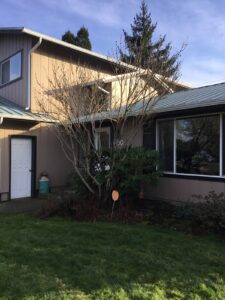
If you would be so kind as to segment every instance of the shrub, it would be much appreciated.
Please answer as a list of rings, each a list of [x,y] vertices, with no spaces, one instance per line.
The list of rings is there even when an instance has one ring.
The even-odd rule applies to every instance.
[[[78,174],[74,173],[71,173],[68,178],[67,183],[68,188],[73,191],[76,196],[77,199],[84,200],[89,199],[91,196],[90,192],[86,186],[83,182]],[[90,179],[85,177],[85,175],[83,175],[86,180],[90,183]]]
[[[140,191],[142,182],[147,182],[150,184],[156,184],[158,178],[161,173],[157,170],[158,158],[158,153],[157,151],[141,148],[125,148],[123,149],[119,149],[113,152],[113,157],[114,165],[111,173],[112,179],[112,183],[113,187],[119,190],[121,195],[131,196],[136,197]]]
[[[150,201],[149,208],[149,223],[171,228],[182,231],[190,233],[195,233],[197,234],[211,232],[223,234],[225,233],[225,196],[223,193],[217,194],[213,191],[210,191],[208,195],[204,196],[200,195],[193,195],[191,201],[183,203],[172,203],[160,201]]]
[[[218,232],[221,233],[225,233],[225,198],[224,193],[216,194],[215,191],[210,191],[208,195],[204,196],[200,195],[194,195],[193,198],[197,200],[198,200],[198,202],[191,205],[192,209],[192,217],[197,226],[199,226],[203,229],[210,231]]]
[[[113,149],[103,151],[100,156],[94,152],[89,155],[90,166],[90,170],[93,176],[101,187],[101,198],[98,194],[99,191],[97,186],[87,178],[88,181],[93,190],[96,191],[95,198],[99,200],[99,204],[107,203],[111,203],[111,190],[116,189],[119,191],[121,198],[127,197],[129,199],[137,197],[141,189],[141,183],[146,181],[151,184],[155,184],[160,174],[156,167],[158,162],[158,153],[157,151],[141,148],[126,147],[126,148]],[[69,181],[73,180],[72,185],[78,196],[85,198],[87,198],[87,190],[79,176],[72,176]]]

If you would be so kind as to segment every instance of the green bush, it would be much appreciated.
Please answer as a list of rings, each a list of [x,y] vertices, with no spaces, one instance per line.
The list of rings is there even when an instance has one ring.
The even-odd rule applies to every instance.
[[[157,151],[141,148],[123,148],[125,149],[120,149],[113,152],[113,157],[114,165],[111,173],[112,179],[112,186],[120,191],[121,195],[126,195],[130,196],[132,195],[136,197],[140,191],[142,183],[147,182],[150,184],[156,184],[158,178],[161,173],[157,170],[158,158],[158,153]]]
[[[193,195],[191,201],[183,203],[177,203],[158,201],[149,201],[149,224],[155,224],[159,225],[163,227],[167,227],[186,232],[191,233],[199,234],[203,233],[212,232],[221,234],[225,234],[225,197],[224,193],[216,194],[215,191],[210,191],[208,195],[204,196],[200,195]]]
[[[71,173],[68,178],[67,182],[67,186],[76,194],[76,198],[81,200],[89,199],[90,197],[90,192],[86,186],[81,179],[79,175],[75,173]],[[84,178],[86,179],[88,183],[90,183],[90,179],[86,176],[83,173]]]
[[[198,201],[199,202],[191,204],[192,213],[192,217],[197,226],[199,226],[204,229],[210,231],[225,233],[225,197],[224,193],[216,194],[215,191],[210,191],[208,195],[204,196],[200,195],[195,195],[192,197]]]
[[[136,198],[141,189],[141,184],[146,181],[151,184],[155,184],[161,172],[157,171],[158,157],[158,152],[156,151],[140,148],[133,148],[129,147],[129,148],[112,149],[108,151],[104,151],[99,155],[95,152],[90,153],[89,159],[90,163],[90,170],[92,175],[101,187],[101,195],[99,198],[99,187],[87,176],[85,177],[89,184],[96,193],[96,194],[92,196],[78,175],[71,175],[69,180],[70,186],[75,191],[77,196],[83,199],[93,197],[98,200],[100,205],[106,203],[111,204],[111,190],[116,189],[119,191],[121,198],[126,197],[130,199]]]

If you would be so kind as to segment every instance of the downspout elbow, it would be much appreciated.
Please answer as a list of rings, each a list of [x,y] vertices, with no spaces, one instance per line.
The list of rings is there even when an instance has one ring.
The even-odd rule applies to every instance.
[[[42,41],[42,37],[39,37],[39,39],[37,43],[29,50],[28,57],[28,78],[27,95],[27,108],[26,106],[25,110],[30,110],[31,106],[31,57],[33,52],[41,45]]]

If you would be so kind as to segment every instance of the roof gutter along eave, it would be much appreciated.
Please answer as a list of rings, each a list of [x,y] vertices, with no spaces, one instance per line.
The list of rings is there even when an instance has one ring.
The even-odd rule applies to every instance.
[[[84,48],[65,42],[60,40],[41,33],[36,32],[31,30],[24,27],[18,29],[20,31],[23,33],[34,36],[40,38],[40,37],[44,40],[55,43],[56,44],[75,50],[100,59],[118,65],[118,61],[117,60],[106,56]],[[119,61],[119,63],[120,65],[129,69],[135,70],[136,68],[135,66]],[[0,29],[1,31],[1,27]]]

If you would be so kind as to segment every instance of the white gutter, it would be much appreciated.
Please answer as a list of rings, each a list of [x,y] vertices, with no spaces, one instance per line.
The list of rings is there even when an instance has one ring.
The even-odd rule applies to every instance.
[[[27,108],[26,106],[25,110],[30,110],[31,104],[31,56],[34,51],[41,45],[42,41],[42,37],[39,37],[39,39],[37,43],[29,50],[28,57],[28,79],[27,96]]]

